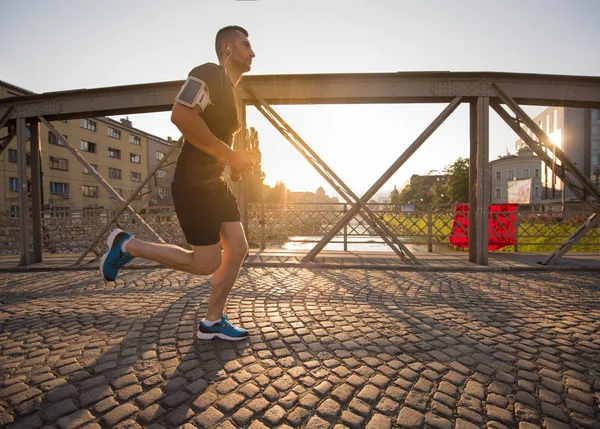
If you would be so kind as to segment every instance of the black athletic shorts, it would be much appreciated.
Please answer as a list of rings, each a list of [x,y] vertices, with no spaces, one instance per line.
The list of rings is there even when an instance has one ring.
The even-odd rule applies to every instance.
[[[182,229],[189,244],[196,246],[212,245],[220,242],[220,230],[222,222],[234,222],[242,220],[236,199],[223,177],[205,181],[200,184],[187,184],[183,185],[173,182],[172,187],[172,193],[175,209]]]

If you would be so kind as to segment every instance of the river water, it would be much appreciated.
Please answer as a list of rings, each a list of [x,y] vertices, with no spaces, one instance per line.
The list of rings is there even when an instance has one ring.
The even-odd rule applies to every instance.
[[[351,237],[351,242],[349,242],[347,247],[348,251],[387,252],[392,252],[392,249],[380,239],[376,240],[371,237]],[[280,248],[286,250],[311,250],[322,237],[318,236],[297,236],[295,237],[289,237],[289,241],[279,244],[271,243],[266,245],[269,248]],[[327,250],[344,251],[343,236],[335,236],[330,243],[329,242],[323,250]],[[427,244],[420,244],[404,243],[410,252],[427,252],[428,248]],[[433,251],[437,253],[442,252],[447,252],[452,250],[448,245],[433,244]],[[404,241],[401,236],[399,241]]]

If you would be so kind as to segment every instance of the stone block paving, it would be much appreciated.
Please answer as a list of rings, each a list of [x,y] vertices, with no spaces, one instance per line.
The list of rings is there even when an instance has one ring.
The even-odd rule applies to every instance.
[[[228,304],[229,319],[250,329],[250,339],[235,343],[195,340],[195,329],[206,308],[211,283],[206,279],[163,269],[125,270],[116,283],[105,284],[91,271],[0,274],[0,426],[11,428],[239,428],[422,428],[600,428],[600,280],[596,272],[406,272],[371,270],[334,270],[291,268],[244,268]]]

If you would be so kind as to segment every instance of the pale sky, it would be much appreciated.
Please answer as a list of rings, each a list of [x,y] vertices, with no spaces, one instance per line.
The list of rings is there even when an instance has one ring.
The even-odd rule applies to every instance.
[[[214,35],[219,28],[233,24],[245,27],[256,54],[251,74],[393,72],[400,71],[486,71],[600,76],[600,57],[598,53],[600,0],[457,0],[453,1],[411,0],[268,0],[246,1],[224,0],[86,0],[0,0],[3,21],[0,27],[0,79],[35,92],[45,92],[176,80],[184,79],[191,68],[208,61],[215,62]],[[274,106],[277,111],[350,187],[359,194],[365,191],[443,109],[444,105],[418,105]],[[318,174],[254,108],[248,108],[248,125],[257,129],[263,154],[263,166],[269,186],[282,179],[291,190],[314,190],[323,185],[330,195],[335,195]],[[467,106],[461,106],[383,188],[400,187],[413,175],[440,169],[469,154]],[[490,160],[513,148],[517,136],[491,110],[490,115]],[[168,113],[129,115],[136,127],[162,137],[179,137],[180,133],[170,122]],[[542,110],[539,106],[525,109],[533,115]]]

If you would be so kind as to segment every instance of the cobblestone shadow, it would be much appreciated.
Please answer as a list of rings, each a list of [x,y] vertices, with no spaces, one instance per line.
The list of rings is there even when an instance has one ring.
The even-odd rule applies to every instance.
[[[12,427],[219,427],[389,428],[394,427],[473,428],[597,428],[600,421],[600,287],[595,273],[400,273],[396,271],[244,268],[228,305],[229,316],[251,330],[250,340],[238,343],[195,341],[194,330],[205,309],[210,282],[167,270],[127,270],[116,284],[103,285],[91,272],[0,275],[0,290],[0,424]]]

